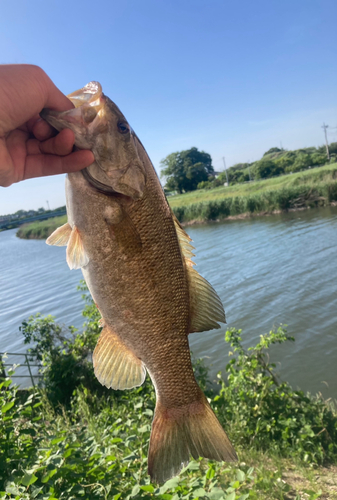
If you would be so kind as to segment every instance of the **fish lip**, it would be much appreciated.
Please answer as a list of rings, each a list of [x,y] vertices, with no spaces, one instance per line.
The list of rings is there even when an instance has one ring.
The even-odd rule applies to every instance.
[[[110,187],[102,183],[93,177],[86,168],[82,170],[81,171],[81,172],[86,181],[94,188],[101,193],[107,195],[124,198],[127,198],[127,196],[123,194],[116,191]]]

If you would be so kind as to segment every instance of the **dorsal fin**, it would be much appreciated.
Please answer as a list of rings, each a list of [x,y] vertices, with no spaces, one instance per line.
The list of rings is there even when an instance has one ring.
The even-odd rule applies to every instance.
[[[190,306],[191,318],[190,333],[196,332],[207,331],[213,329],[220,328],[219,322],[226,322],[225,314],[221,300],[210,283],[200,275],[193,267],[194,264],[190,258],[194,256],[193,252],[194,248],[190,243],[191,239],[184,230],[174,215],[172,214],[177,234],[180,247],[186,266],[187,277],[189,285]]]

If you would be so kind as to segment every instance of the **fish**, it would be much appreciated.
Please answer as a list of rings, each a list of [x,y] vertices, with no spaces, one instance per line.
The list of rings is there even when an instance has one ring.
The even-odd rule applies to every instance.
[[[40,116],[58,131],[68,127],[75,133],[75,146],[80,149],[89,149],[94,153],[95,162],[84,170],[68,174],[66,181],[66,201],[68,222],[56,230],[47,240],[48,245],[67,246],[66,257],[70,269],[81,269],[91,295],[102,316],[102,330],[93,354],[94,372],[101,384],[115,390],[131,389],[142,385],[148,372],[155,389],[156,401],[148,454],[148,472],[153,482],[162,483],[179,473],[192,457],[232,462],[237,460],[236,452],[194,377],[189,346],[189,334],[219,328],[226,320],[222,302],[212,286],[194,269],[192,241],[172,212],[154,168],[141,142],[118,107],[103,92],[99,82],[91,82],[68,96],[75,108],[62,112],[43,110]]]

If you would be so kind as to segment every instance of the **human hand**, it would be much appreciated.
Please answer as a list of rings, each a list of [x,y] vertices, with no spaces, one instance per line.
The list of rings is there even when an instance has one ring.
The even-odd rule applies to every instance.
[[[64,111],[73,108],[73,104],[54,84],[41,68],[31,65],[0,65],[0,186],[6,187],[23,180],[35,177],[53,175],[81,170],[93,163],[94,157],[91,151],[87,150],[72,152],[75,138],[73,133],[69,128],[58,133],[43,120],[38,115],[44,107],[60,111]]]

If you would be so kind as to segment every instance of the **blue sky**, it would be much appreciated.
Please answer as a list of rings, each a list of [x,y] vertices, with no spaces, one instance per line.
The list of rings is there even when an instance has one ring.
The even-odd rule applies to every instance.
[[[335,0],[281,0],[234,1],[143,0],[105,1],[3,0],[1,4],[0,31],[0,63],[31,63],[40,65],[64,93],[72,92],[92,80],[100,80],[104,91],[121,109],[140,138],[158,172],[160,160],[170,153],[195,146],[211,154],[215,170],[222,170],[222,156],[226,157],[227,167],[239,162],[259,159],[266,150],[281,143],[285,149],[322,145],[324,141],[322,122],[337,127],[337,78],[336,57],[337,37],[336,30],[337,4]],[[27,181],[7,188],[0,188],[0,215],[21,209],[45,207],[48,199],[51,209],[64,204],[64,175]],[[337,130],[330,130],[329,141],[337,141]]]

